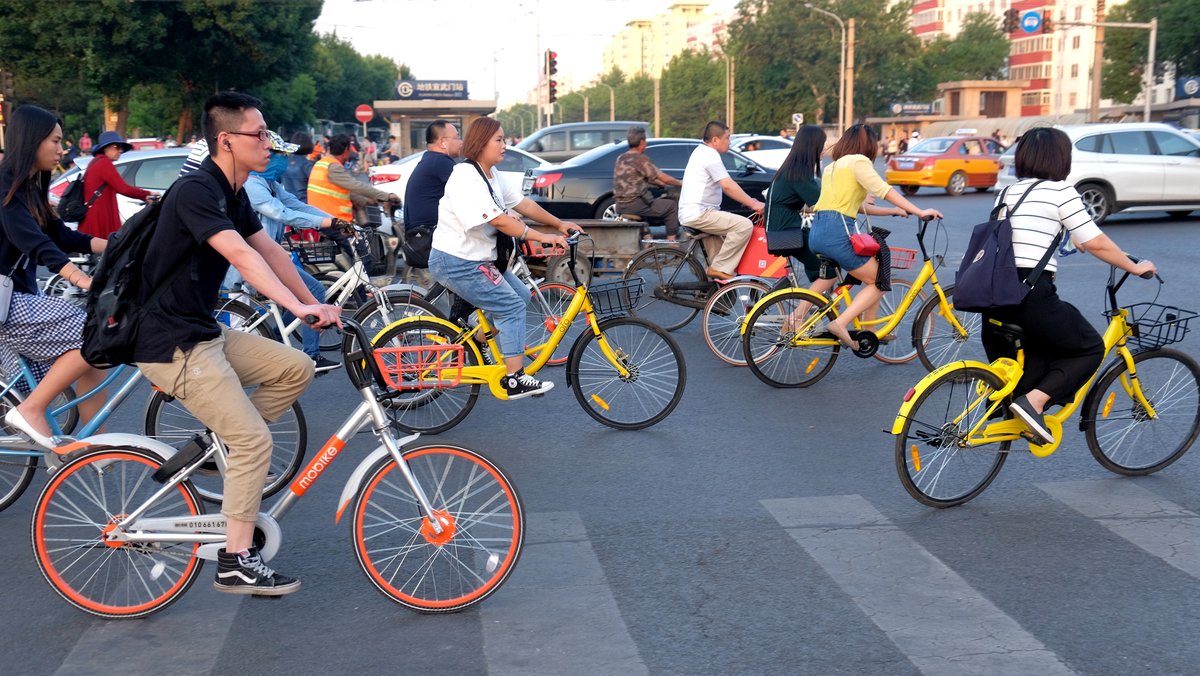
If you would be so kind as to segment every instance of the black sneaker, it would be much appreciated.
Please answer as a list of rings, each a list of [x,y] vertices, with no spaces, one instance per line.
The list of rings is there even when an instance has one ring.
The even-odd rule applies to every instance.
[[[339,368],[341,368],[342,364],[328,359],[321,355],[313,357],[315,367],[315,374],[321,374]]]
[[[480,342],[476,340],[475,342],[481,356],[483,365],[491,366],[495,366],[497,363],[487,343],[485,342]]]
[[[553,389],[554,383],[540,381],[525,373],[523,369],[513,374],[506,375],[502,381],[507,393],[509,400],[521,399],[531,396],[540,396]]]
[[[1043,415],[1034,409],[1025,395],[1010,403],[1009,408],[1012,413],[1023,421],[1039,440],[1042,445],[1051,444],[1055,441],[1053,436],[1046,426]]]
[[[253,548],[234,554],[227,553],[225,549],[218,550],[218,568],[214,583],[215,590],[227,593],[266,596],[281,596],[298,591],[301,585],[300,581],[277,573],[262,563],[257,548]]]

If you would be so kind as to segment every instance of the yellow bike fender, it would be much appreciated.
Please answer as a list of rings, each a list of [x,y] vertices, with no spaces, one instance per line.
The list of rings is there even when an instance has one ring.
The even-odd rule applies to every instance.
[[[949,371],[965,368],[973,367],[991,371],[1003,380],[1004,373],[983,362],[971,360],[949,362],[924,376],[914,387],[909,389],[900,408],[889,433],[896,435],[901,433],[903,426],[916,402],[919,398],[919,394],[932,385],[935,380]]]
[[[828,302],[828,298],[816,292],[813,292],[808,289],[797,287],[790,287],[772,292],[759,300],[745,315],[747,318],[751,316],[767,303],[779,297],[790,294],[794,294],[798,291],[807,291],[815,295],[820,296]],[[740,334],[744,335],[748,327],[749,323],[743,320],[740,330]]]

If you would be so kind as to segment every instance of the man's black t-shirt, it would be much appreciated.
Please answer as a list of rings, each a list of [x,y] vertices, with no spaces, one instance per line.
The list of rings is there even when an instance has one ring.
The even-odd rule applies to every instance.
[[[194,174],[207,174],[189,178],[170,190],[164,201],[155,232],[152,236],[142,273],[142,295],[147,296],[170,278],[170,288],[163,293],[156,309],[144,317],[139,328],[134,358],[138,362],[171,362],[176,346],[186,351],[198,343],[217,338],[221,329],[212,315],[222,282],[229,267],[229,262],[206,242],[209,238],[223,230],[234,230],[245,238],[263,229],[244,191],[240,188],[235,195],[221,169],[208,157]],[[188,266],[191,271],[173,275],[179,266]]]
[[[446,184],[456,164],[453,158],[444,153],[427,150],[418,163],[406,186],[404,200],[404,214],[406,230],[421,226],[436,226],[439,217],[438,213],[439,203],[444,194]]]

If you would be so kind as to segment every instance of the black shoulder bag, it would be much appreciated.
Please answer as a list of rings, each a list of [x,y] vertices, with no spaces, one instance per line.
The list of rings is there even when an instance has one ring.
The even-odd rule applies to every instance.
[[[497,269],[502,273],[506,272],[516,247],[515,241],[513,237],[498,230],[496,235],[497,251],[497,256],[494,263]],[[485,184],[496,206],[507,214],[507,210],[497,196],[479,164],[473,160],[467,160],[476,170]]]

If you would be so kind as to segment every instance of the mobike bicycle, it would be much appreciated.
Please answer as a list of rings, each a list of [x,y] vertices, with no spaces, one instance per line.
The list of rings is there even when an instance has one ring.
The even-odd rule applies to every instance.
[[[666,418],[679,405],[686,382],[686,368],[682,352],[674,340],[656,324],[623,315],[636,303],[641,291],[641,280],[626,280],[593,285],[579,279],[574,265],[582,235],[577,232],[567,239],[576,292],[545,342],[525,348],[525,356],[533,360],[524,369],[534,375],[549,363],[558,347],[574,329],[577,318],[582,314],[586,324],[572,345],[566,361],[566,378],[579,403],[590,416],[609,427],[629,430],[647,428]],[[506,373],[494,329],[483,311],[476,310],[473,316],[478,324],[458,323],[436,317],[413,317],[394,323],[374,338],[374,345],[420,348],[394,355],[411,363],[395,365],[406,374],[393,396],[382,403],[397,425],[405,431],[435,433],[450,429],[464,419],[476,403],[482,385],[494,396],[505,401],[508,397],[502,381]],[[486,347],[477,342],[476,335],[486,336]]]
[[[380,403],[395,375],[381,356],[398,352],[396,348],[373,350],[361,325],[347,319],[344,353],[346,372],[362,401],[291,484],[283,497],[257,519],[254,539],[265,562],[280,550],[282,534],[278,521],[305,495],[361,429],[369,427],[381,443],[362,460],[346,482],[336,504],[336,521],[348,515],[354,554],[371,583],[392,601],[424,613],[452,612],[475,605],[496,592],[513,571],[524,543],[525,516],[519,495],[505,471],[478,452],[451,445],[410,446],[418,435],[397,439]],[[223,476],[226,470],[224,445],[214,433],[198,436],[181,451],[146,437],[127,434],[100,434],[55,450],[71,459],[53,475],[39,497],[32,521],[33,551],[40,570],[57,593],[76,608],[104,618],[137,618],[155,613],[180,598],[197,579],[205,560],[215,560],[226,539],[226,518],[220,514],[208,514],[190,479],[208,463],[214,463]]]
[[[135,366],[121,365],[112,369],[101,383],[91,390],[77,395],[71,387],[55,398],[46,416],[53,436],[62,437],[74,434],[85,437],[93,435],[105,425],[114,411],[125,402],[143,380],[143,374]],[[14,503],[27,488],[37,471],[39,459],[45,462],[48,473],[56,472],[63,462],[59,455],[32,442],[24,435],[0,423],[0,511]],[[302,465],[306,453],[307,431],[305,417],[297,401],[277,420],[268,424],[274,442],[268,477],[263,489],[264,497],[273,495],[283,488]],[[181,445],[204,427],[175,402],[174,398],[155,388],[148,399],[144,416],[144,433],[168,444]],[[37,380],[28,363],[22,357],[19,361],[19,373],[9,381],[0,380],[0,418],[23,400],[22,393],[36,388]],[[221,482],[213,465],[208,465],[195,475],[193,483],[198,495],[207,502],[219,503],[222,499]],[[79,422],[78,405],[107,391],[107,400],[93,418],[81,428],[76,429]]]
[[[782,290],[763,297],[749,313],[742,331],[742,346],[745,360],[755,376],[768,385],[782,388],[811,386],[829,373],[843,346],[826,328],[850,303],[850,287],[843,285],[829,298],[802,287]],[[917,240],[923,263],[904,296],[891,307],[884,306],[876,319],[854,318],[850,333],[857,346],[852,353],[865,359],[878,353],[882,337],[902,341],[899,330],[909,322],[910,310],[919,305],[911,322],[910,345],[926,368],[932,370],[945,363],[977,353],[982,355],[982,347],[971,339],[979,333],[981,315],[956,311],[953,305],[953,285],[942,285],[936,276],[943,257],[930,255],[925,243],[925,237],[930,218],[923,218],[918,222]],[[932,292],[919,303],[928,285]]]
[[[979,361],[956,361],[933,371],[907,392],[889,433],[895,435],[895,463],[901,482],[912,497],[923,504],[940,508],[958,505],[973,499],[991,484],[1009,456],[1014,442],[1028,441],[1029,452],[1040,459],[1049,456],[1060,446],[1066,421],[1080,408],[1079,427],[1095,460],[1111,472],[1131,476],[1155,473],[1179,459],[1191,446],[1200,431],[1200,367],[1190,356],[1164,346],[1183,340],[1196,313],[1151,301],[1120,307],[1116,293],[1130,275],[1112,268],[1106,287],[1106,313],[1109,323],[1103,334],[1104,358],[1116,352],[1111,364],[1101,366],[1064,407],[1043,416],[1054,442],[1042,444],[1008,408],[1024,372],[1023,329],[1018,325],[993,322],[994,330],[1014,344],[1016,359],[1000,358],[990,364]]]

